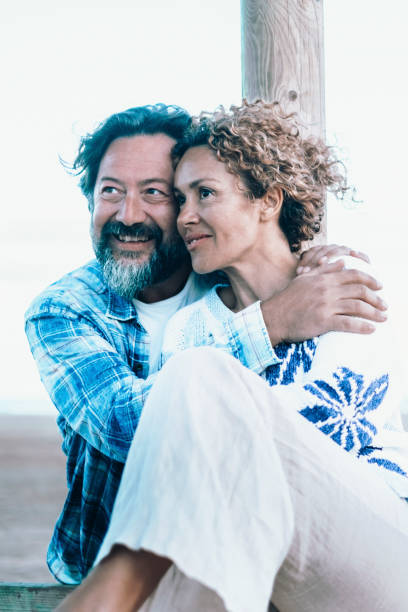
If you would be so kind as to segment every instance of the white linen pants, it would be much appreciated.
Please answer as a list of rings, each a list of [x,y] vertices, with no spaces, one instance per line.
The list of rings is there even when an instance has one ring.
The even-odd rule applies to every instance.
[[[148,399],[130,450],[108,531],[96,562],[107,555],[116,542],[133,549],[145,549],[171,559],[174,563],[143,607],[143,612],[266,612],[270,598],[281,612],[408,612],[408,506],[383,481],[375,467],[351,456],[297,413],[296,390],[268,386],[264,380],[221,351],[209,348],[186,350],[170,359],[159,374]]]

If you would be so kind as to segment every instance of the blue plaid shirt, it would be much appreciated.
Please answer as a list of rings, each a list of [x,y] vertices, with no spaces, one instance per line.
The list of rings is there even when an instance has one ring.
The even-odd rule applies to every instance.
[[[59,413],[58,424],[63,437],[63,450],[67,457],[67,498],[55,528],[48,552],[47,561],[51,572],[60,582],[79,583],[91,568],[107,529],[127,454],[146,399],[157,373],[149,374],[149,336],[139,322],[133,303],[116,295],[106,286],[99,263],[92,261],[53,284],[34,300],[26,314],[26,333],[43,382]],[[238,313],[225,323],[226,340],[234,347],[234,355],[250,369],[260,372],[277,360],[266,330],[258,303]],[[209,287],[196,277],[189,300],[194,302]]]

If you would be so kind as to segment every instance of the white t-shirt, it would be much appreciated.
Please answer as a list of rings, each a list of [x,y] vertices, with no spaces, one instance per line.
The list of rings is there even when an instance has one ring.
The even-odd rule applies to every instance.
[[[191,273],[183,289],[177,294],[165,300],[153,303],[145,303],[136,299],[132,299],[138,314],[138,320],[148,333],[150,340],[149,365],[149,374],[158,370],[165,327],[170,317],[174,314],[181,308],[188,305],[202,297],[208,288],[198,282],[194,274]]]

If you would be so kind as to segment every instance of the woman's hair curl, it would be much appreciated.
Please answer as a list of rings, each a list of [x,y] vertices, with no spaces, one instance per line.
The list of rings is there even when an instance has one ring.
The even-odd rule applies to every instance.
[[[278,103],[266,103],[260,100],[250,104],[245,99],[241,106],[231,106],[228,112],[222,106],[212,113],[205,112],[194,118],[190,129],[173,150],[173,158],[175,165],[189,148],[206,144],[214,151],[218,159],[226,164],[228,171],[240,177],[244,184],[248,198],[261,198],[271,189],[276,187],[282,190],[284,198],[279,220],[280,226],[286,237],[293,252],[300,251],[302,241],[312,240],[320,230],[324,210],[326,189],[342,197],[349,188],[346,183],[344,165],[335,156],[332,149],[321,140],[312,136],[302,137],[302,126],[294,113],[286,114]]]

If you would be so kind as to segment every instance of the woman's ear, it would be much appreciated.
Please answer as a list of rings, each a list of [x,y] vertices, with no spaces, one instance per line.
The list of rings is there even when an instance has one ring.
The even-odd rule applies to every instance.
[[[281,188],[277,187],[273,187],[268,191],[262,199],[261,210],[261,220],[268,221],[274,217],[279,217],[279,216],[283,202],[283,193]]]

